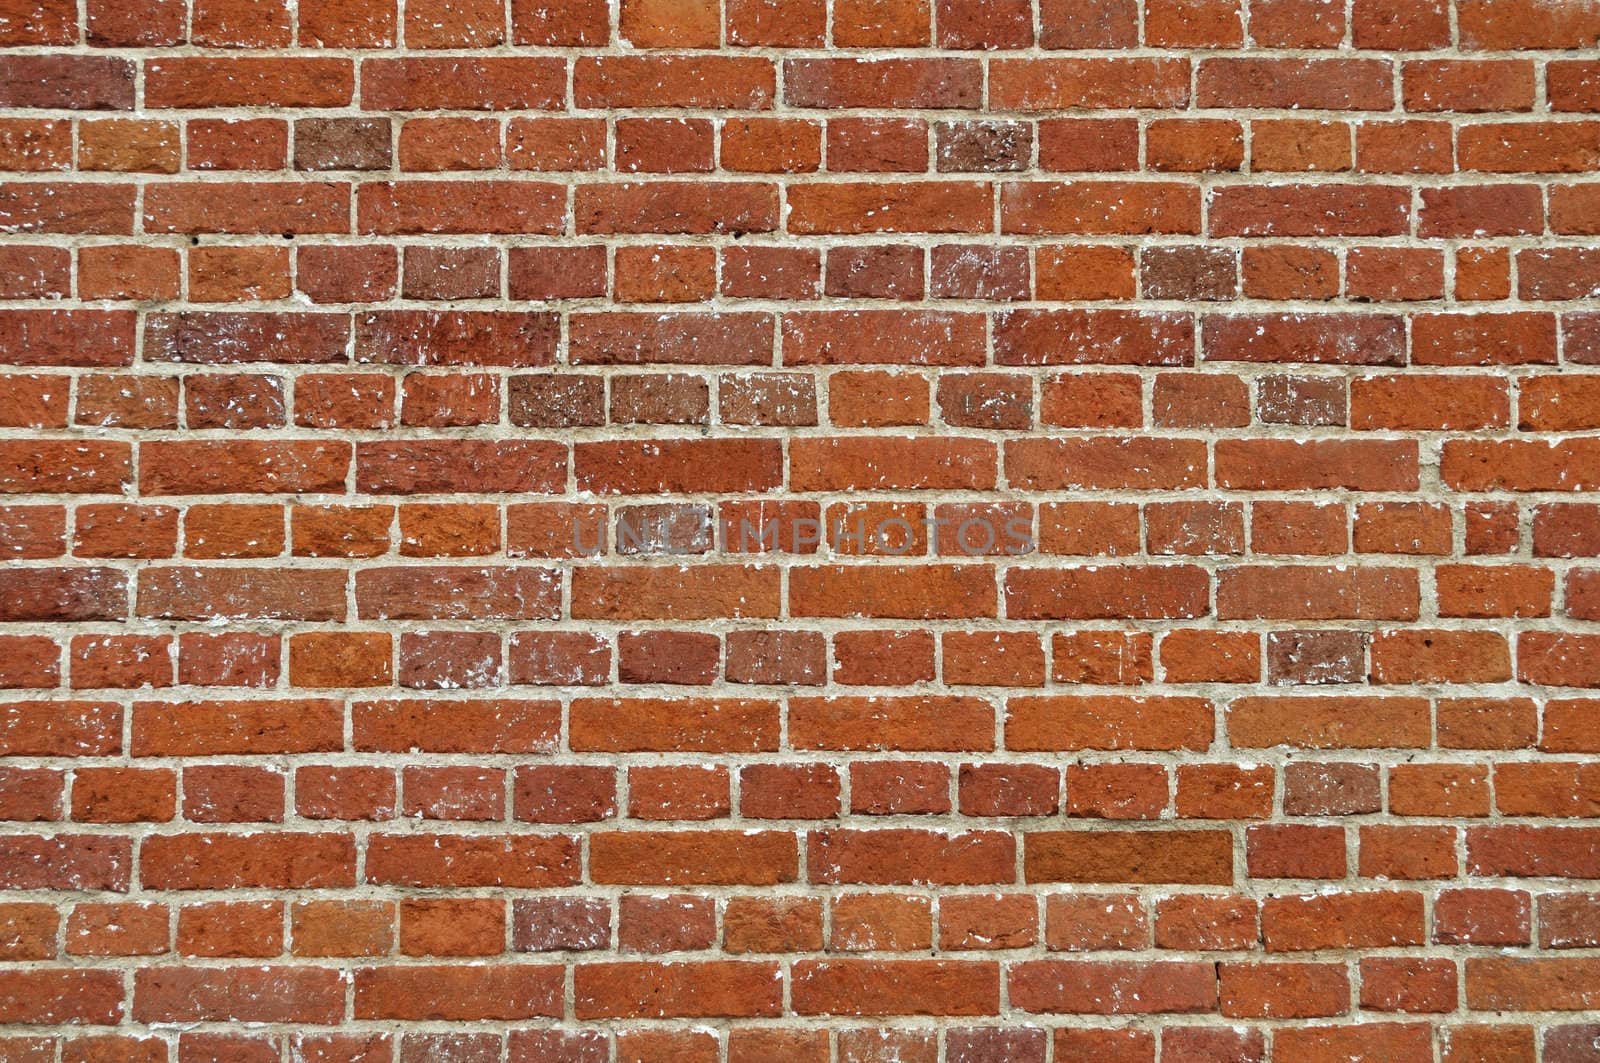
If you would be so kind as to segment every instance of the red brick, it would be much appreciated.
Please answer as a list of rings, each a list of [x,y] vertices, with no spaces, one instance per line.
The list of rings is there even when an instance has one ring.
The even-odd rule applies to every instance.
[[[209,182],[203,186],[192,184],[166,184],[150,190],[144,202],[144,224],[149,231],[175,233],[280,233],[305,234],[349,232],[349,186],[341,183]]]
[[[1280,744],[1307,748],[1408,748],[1426,745],[1428,736],[1428,708],[1424,699],[1396,697],[1382,698],[1351,696],[1317,698],[1292,696],[1243,698],[1234,702],[1227,716],[1231,743],[1242,748],[1266,748]]]
[[[1126,1014],[1204,1012],[1216,1007],[1218,996],[1216,977],[1210,965],[1165,962],[1142,965],[1091,961],[1035,960],[1013,966],[1008,977],[1008,988],[1014,1004],[1024,1011],[1079,1014]]]
[[[684,1018],[772,1016],[779,1013],[779,982],[771,976],[778,970],[774,965],[744,961],[721,961],[662,965],[642,963],[599,963],[578,965],[574,1007],[580,1018]]]
[[[1178,59],[1095,59],[997,60],[991,67],[991,103],[1006,109],[1033,110],[1117,107],[1166,108],[1182,107],[1188,102],[1189,63]]]
[[[689,699],[658,699],[616,700],[580,699],[572,705],[571,741],[575,749],[618,752],[660,751],[749,752],[774,749],[777,737],[777,706],[771,702],[741,699],[711,700]]]
[[[1038,182],[1007,183],[1001,195],[1001,231],[1008,234],[1061,234],[1084,235],[1149,234],[1194,234],[1200,231],[1200,200],[1194,188],[1175,182],[1135,182],[1100,180],[1062,183]]]
[[[767,885],[795,880],[798,873],[798,851],[795,837],[783,832],[704,831],[661,833],[630,831],[590,835],[590,874],[596,882],[623,884],[728,884]]]
[[[962,961],[909,960],[905,961],[840,960],[836,961],[802,961],[795,966],[794,1005],[797,1013],[816,1015],[872,1015],[887,1014],[990,1015],[998,1012],[999,972],[996,964]]]
[[[512,964],[495,967],[442,967],[369,968],[356,972],[354,998],[354,1016],[366,1019],[377,1018],[422,1020],[436,1017],[460,1021],[549,1017],[560,1010],[560,968],[546,965]]]
[[[1263,940],[1268,951],[1293,951],[1335,948],[1367,948],[1421,943],[1423,936],[1422,898],[1419,894],[1402,892],[1361,892],[1326,896],[1286,896],[1265,900],[1262,911]]]

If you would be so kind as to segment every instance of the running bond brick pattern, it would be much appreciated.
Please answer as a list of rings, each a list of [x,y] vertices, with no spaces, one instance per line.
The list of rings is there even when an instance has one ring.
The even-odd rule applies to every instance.
[[[0,1058],[7,1063],[1060,1063],[1581,1063],[1600,1055],[1600,137],[1600,3],[1551,0],[0,0],[0,876]]]

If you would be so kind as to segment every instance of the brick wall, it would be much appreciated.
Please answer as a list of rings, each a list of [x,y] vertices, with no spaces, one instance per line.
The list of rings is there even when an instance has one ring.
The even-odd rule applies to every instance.
[[[115,0],[0,0],[0,1026],[5,1063],[753,1063],[1249,1063],[1575,1063],[1600,1059],[1600,567],[1600,142],[1600,8],[1591,0]]]

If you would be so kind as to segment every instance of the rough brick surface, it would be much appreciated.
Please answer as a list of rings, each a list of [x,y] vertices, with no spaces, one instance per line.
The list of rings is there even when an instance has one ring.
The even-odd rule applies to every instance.
[[[1577,1063],[1600,1054],[1600,566],[1600,99],[1600,7],[1592,0],[0,0],[0,1059],[10,1063],[766,1063]]]

